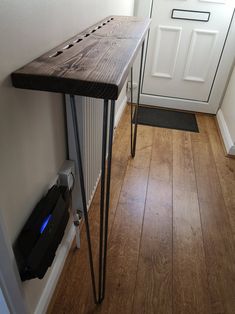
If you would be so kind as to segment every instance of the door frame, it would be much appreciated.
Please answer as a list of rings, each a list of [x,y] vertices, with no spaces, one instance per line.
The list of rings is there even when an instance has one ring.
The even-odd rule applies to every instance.
[[[143,83],[141,89],[141,93],[140,100],[141,104],[143,104],[155,106],[156,101],[159,101],[160,107],[164,107],[168,108],[185,110],[185,104],[189,111],[204,112],[214,114],[216,114],[220,106],[223,99],[224,95],[231,73],[234,62],[235,56],[234,52],[235,50],[235,36],[232,34],[235,34],[235,3],[234,5],[233,14],[226,40],[221,58],[218,66],[216,75],[213,83],[213,87],[208,102],[203,102],[183,99],[179,99],[168,97],[156,96],[145,94],[143,92]],[[152,9],[154,0],[137,0],[135,10],[135,15],[141,17],[152,17]],[[139,71],[135,71],[134,75],[134,79],[137,83],[138,72]],[[145,46],[145,56],[147,50],[149,34],[147,38],[147,43]],[[134,66],[138,69],[138,65]],[[142,74],[144,75],[144,71]]]

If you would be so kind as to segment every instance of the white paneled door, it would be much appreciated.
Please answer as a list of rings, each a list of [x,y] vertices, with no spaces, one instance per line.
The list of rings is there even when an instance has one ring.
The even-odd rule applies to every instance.
[[[152,10],[152,23],[147,45],[147,49],[142,90],[142,102],[170,107],[174,101],[174,108],[208,112],[214,112],[219,103],[210,104],[210,98],[213,91],[215,80],[218,73],[219,66],[223,67],[222,60],[224,49],[232,21],[234,8],[230,1],[222,0],[154,0]]]

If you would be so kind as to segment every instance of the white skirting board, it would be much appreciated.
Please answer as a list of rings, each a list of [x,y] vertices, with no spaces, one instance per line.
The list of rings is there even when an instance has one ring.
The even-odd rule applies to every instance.
[[[223,114],[222,110],[220,108],[217,114],[217,119],[221,134],[226,150],[227,154],[230,155],[235,155],[235,143],[233,143],[232,138],[231,136],[225,120]]]
[[[60,246],[57,251],[55,259],[52,266],[51,267],[51,272],[46,285],[42,293],[35,311],[34,314],[42,314],[46,313],[48,307],[54,292],[65,262],[75,236],[75,230],[74,226],[70,221],[67,227],[66,238],[64,238]]]

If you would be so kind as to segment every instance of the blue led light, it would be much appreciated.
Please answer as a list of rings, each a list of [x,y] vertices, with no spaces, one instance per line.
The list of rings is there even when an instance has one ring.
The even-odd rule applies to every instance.
[[[51,214],[45,218],[41,226],[40,230],[40,234],[42,234],[50,220],[52,216]]]

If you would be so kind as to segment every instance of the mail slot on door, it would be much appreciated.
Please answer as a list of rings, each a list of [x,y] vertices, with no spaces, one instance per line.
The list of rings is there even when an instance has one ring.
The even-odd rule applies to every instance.
[[[210,18],[210,12],[201,11],[187,10],[177,9],[173,9],[172,11],[171,18],[174,19],[178,19],[195,21],[208,22]]]

